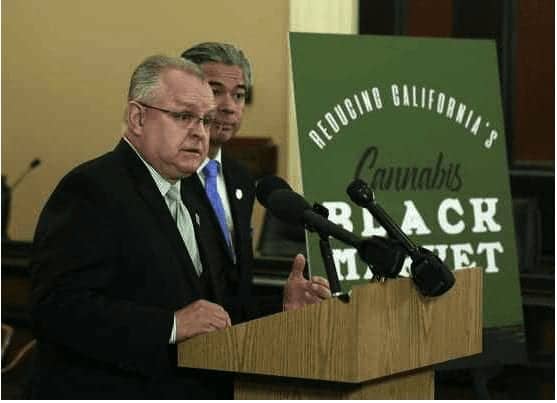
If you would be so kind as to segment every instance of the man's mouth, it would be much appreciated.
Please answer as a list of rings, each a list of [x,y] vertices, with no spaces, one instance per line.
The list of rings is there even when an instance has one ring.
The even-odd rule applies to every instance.
[[[233,129],[234,128],[234,124],[233,123],[221,122],[217,121],[216,123],[215,121],[215,128],[218,130],[228,131]]]
[[[181,151],[182,151],[194,154],[201,155],[201,150],[197,148],[193,148],[193,147],[191,148],[182,148]]]

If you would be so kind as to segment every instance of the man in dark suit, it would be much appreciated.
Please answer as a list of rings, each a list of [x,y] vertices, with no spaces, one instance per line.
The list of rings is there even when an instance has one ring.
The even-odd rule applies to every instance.
[[[181,56],[198,64],[206,76],[215,96],[216,106],[215,124],[211,127],[208,159],[198,168],[197,175],[193,175],[183,180],[184,198],[188,206],[193,208],[211,224],[212,232],[205,231],[206,244],[219,245],[212,254],[215,266],[222,267],[222,277],[228,277],[231,282],[240,286],[229,288],[238,292],[228,297],[232,300],[246,301],[250,294],[253,260],[251,219],[255,192],[254,180],[245,167],[239,162],[227,156],[222,147],[240,130],[246,98],[252,87],[252,76],[251,65],[241,50],[230,44],[213,42],[206,42],[194,46],[183,52]],[[305,262],[304,255],[298,255],[293,262],[291,274],[284,290],[284,296],[282,301],[260,299],[257,304],[249,303],[233,304],[228,310],[234,323],[266,313],[298,308],[307,303],[317,302],[328,294],[328,281],[321,277],[315,277],[308,281],[302,275]]]
[[[179,190],[180,179],[194,173],[206,156],[208,147],[208,129],[212,122],[215,105],[211,89],[198,67],[180,58],[156,56],[145,60],[133,73],[128,96],[127,125],[124,137],[113,151],[77,167],[64,177],[48,201],[40,217],[35,235],[32,268],[32,316],[38,344],[38,357],[31,395],[35,398],[200,398],[229,397],[219,385],[223,377],[176,368],[176,349],[174,343],[196,335],[230,326],[229,316],[222,306],[208,300],[219,300],[209,270],[203,270],[204,249],[197,244],[193,226],[200,230],[199,226],[180,201],[172,198],[173,188]]]

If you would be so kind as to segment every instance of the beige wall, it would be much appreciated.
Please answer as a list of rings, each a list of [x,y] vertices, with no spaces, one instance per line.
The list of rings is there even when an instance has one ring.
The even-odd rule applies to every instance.
[[[9,234],[14,239],[31,239],[39,213],[55,185],[67,171],[77,164],[112,149],[119,137],[121,119],[129,77],[133,69],[144,57],[155,53],[178,54],[185,48],[200,41],[214,40],[234,43],[243,48],[253,63],[256,81],[254,103],[247,111],[242,136],[272,136],[280,148],[279,174],[286,175],[287,89],[287,60],[288,0],[209,0],[197,1],[173,0],[3,0],[2,8],[2,171],[12,183],[34,157],[40,157],[44,163],[14,191]]]

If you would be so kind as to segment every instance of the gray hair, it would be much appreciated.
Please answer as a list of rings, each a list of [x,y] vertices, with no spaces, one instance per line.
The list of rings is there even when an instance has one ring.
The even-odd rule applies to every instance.
[[[244,82],[248,93],[251,92],[253,82],[252,79],[252,72],[250,62],[240,49],[230,44],[215,42],[204,42],[196,45],[184,51],[181,55],[182,58],[189,60],[199,65],[211,62],[222,63],[228,65],[241,67],[244,77]]]
[[[155,96],[155,90],[158,88],[160,75],[164,70],[173,69],[180,70],[193,75],[204,81],[205,76],[197,64],[179,57],[172,57],[161,55],[155,55],[147,58],[138,65],[131,76],[128,94],[128,101],[136,100],[137,101],[144,101],[148,102],[154,100]]]

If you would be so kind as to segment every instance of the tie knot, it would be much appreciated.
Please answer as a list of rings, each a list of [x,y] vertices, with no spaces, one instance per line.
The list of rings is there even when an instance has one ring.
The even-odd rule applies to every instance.
[[[178,201],[181,199],[180,194],[180,193],[176,184],[170,187],[167,192],[166,195],[167,198],[172,201]]]
[[[211,158],[203,169],[203,174],[207,177],[213,178],[217,176],[219,171],[219,162],[215,160],[212,159]]]

